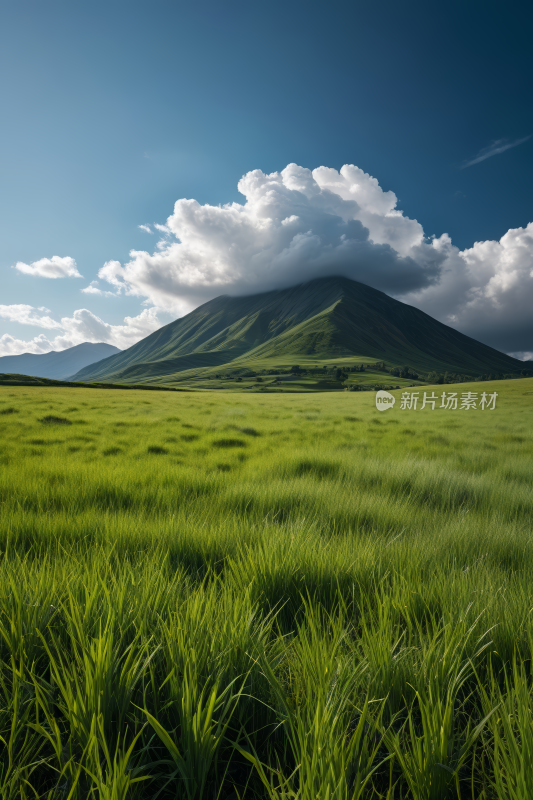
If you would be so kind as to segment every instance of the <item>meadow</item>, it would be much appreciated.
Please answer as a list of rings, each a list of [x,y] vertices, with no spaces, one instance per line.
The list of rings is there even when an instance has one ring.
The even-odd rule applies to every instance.
[[[499,392],[495,410],[400,410],[400,390],[393,410],[377,412],[372,392],[292,393],[155,392],[72,388],[1,387],[0,398],[0,798],[121,800],[127,798],[354,800],[376,798],[412,800],[524,800],[533,797],[533,564],[531,464],[533,456],[533,378],[424,389]]]

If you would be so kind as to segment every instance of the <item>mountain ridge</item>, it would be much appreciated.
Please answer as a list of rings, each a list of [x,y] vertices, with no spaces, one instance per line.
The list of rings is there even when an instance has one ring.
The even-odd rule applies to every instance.
[[[70,379],[83,381],[100,380],[126,381],[168,376],[171,383],[177,380],[180,372],[226,365],[240,366],[251,358],[258,360],[285,356],[294,363],[299,355],[314,355],[321,358],[355,355],[394,364],[406,364],[420,371],[450,371],[473,375],[491,372],[517,372],[526,365],[439,322],[423,312],[364,284],[342,277],[316,279],[293,287],[242,297],[218,296],[183,317],[170,323],[126,350],[79,371]]]
[[[0,357],[0,372],[59,380],[63,380],[86,367],[112,355],[120,354],[120,349],[106,343],[97,343],[85,342],[62,351],[52,351],[42,354],[25,353],[18,355],[11,355]]]

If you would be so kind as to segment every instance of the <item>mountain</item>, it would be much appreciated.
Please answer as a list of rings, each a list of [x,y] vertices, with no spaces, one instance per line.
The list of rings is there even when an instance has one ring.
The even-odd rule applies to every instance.
[[[77,381],[147,382],[152,381],[172,383],[179,379],[180,373],[230,365],[244,367],[246,363],[284,358],[288,364],[296,363],[299,356],[313,356],[318,359],[355,355],[396,365],[407,365],[425,373],[433,370],[476,375],[494,372],[513,373],[526,368],[525,364],[469,337],[435,320],[423,312],[364,284],[341,277],[316,279],[298,286],[245,297],[221,296],[206,303],[187,315],[165,326],[126,350],[81,370],[71,378]]]
[[[19,355],[0,357],[0,373],[16,373],[23,375],[35,376],[57,380],[64,380],[80,370],[101,360],[121,353],[120,349],[105,343],[92,343],[86,342],[62,351],[53,351],[43,354],[34,354],[26,353]]]

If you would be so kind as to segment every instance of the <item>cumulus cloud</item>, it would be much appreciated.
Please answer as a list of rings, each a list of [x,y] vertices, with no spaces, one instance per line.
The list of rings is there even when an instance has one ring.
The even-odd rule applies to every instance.
[[[117,296],[117,292],[115,292],[99,289],[99,283],[97,280],[93,280],[89,285],[81,290],[82,293],[95,295],[100,296],[113,297]]]
[[[150,234],[153,234],[153,232],[150,226],[146,224],[142,224],[138,225],[138,228]]]
[[[255,169],[239,181],[239,191],[247,198],[244,204],[232,203],[221,206],[200,205],[196,200],[179,199],[165,226],[154,225],[165,236],[158,244],[154,253],[131,250],[130,261],[123,265],[116,261],[106,262],[98,276],[129,294],[147,298],[150,302],[175,312],[187,305],[193,307],[217,293],[246,294],[289,285],[323,275],[346,275],[391,293],[400,293],[428,286],[438,279],[442,257],[437,241],[426,239],[421,225],[398,210],[396,196],[392,191],[383,191],[376,180],[355,166],[345,166],[339,171],[322,167],[313,171],[291,164],[281,172],[267,174]]]
[[[77,268],[76,261],[70,257],[66,257],[52,256],[52,258],[43,258],[30,264],[18,261],[15,265],[15,269],[24,274],[52,279],[72,277],[79,278],[83,277],[79,272]]]
[[[418,307],[451,326],[507,352],[529,352],[533,350],[533,225],[508,231],[499,242],[479,242],[461,252],[446,233],[428,238],[421,225],[398,209],[396,194],[382,189],[377,180],[354,165],[345,165],[340,171],[322,166],[312,171],[290,163],[283,171],[266,174],[257,169],[244,175],[237,185],[246,202],[218,206],[202,205],[193,199],[179,199],[165,225],[152,226],[164,234],[153,252],[131,250],[129,262],[108,261],[99,271],[99,278],[114,286],[114,291],[137,296],[178,316],[219,294],[249,294],[282,287],[329,275],[343,275],[370,285]]]
[[[511,229],[498,241],[476,242],[472,247],[461,251],[453,246],[448,237],[444,245],[446,256],[439,281],[435,286],[405,295],[402,299],[413,304],[461,331],[498,349],[528,357],[528,351],[533,350],[533,222],[523,228]]]
[[[14,304],[12,305],[0,305],[0,318],[13,322],[41,327],[47,329],[60,329],[62,325],[48,316],[49,309],[42,307],[37,308],[24,304]]]
[[[104,342],[112,344],[121,349],[126,349],[159,328],[171,319],[163,311],[155,307],[146,308],[136,317],[126,317],[122,325],[114,325],[107,323],[87,309],[77,309],[71,317],[64,317],[59,321],[52,320],[46,313],[47,309],[28,306],[0,306],[0,316],[11,321],[39,326],[57,333],[52,337],[41,334],[29,340],[20,339],[7,333],[0,337],[0,355],[15,355],[27,352],[34,353],[45,353],[53,350],[60,351],[84,342]]]
[[[19,339],[8,334],[5,334],[0,337],[0,356],[13,355],[19,355],[23,353],[43,354],[49,352],[54,349],[65,349],[63,348],[54,348],[48,338],[43,333],[30,340]]]

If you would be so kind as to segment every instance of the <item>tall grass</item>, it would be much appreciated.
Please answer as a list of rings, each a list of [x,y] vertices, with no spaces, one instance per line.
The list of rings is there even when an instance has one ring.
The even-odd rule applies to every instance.
[[[533,625],[531,621],[533,568],[530,380],[495,383],[500,396],[495,412],[375,412],[370,394],[284,396],[141,393],[17,388],[1,390],[0,405],[18,410],[0,417],[0,798],[89,798],[286,798],[343,800],[374,797],[431,800],[531,797]],[[45,419],[66,419],[73,424],[41,422]]]

